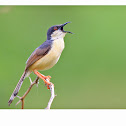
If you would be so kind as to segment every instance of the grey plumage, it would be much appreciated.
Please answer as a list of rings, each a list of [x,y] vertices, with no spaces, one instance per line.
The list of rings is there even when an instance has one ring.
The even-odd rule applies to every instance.
[[[25,70],[27,70],[31,65],[44,56],[50,51],[52,44],[52,40],[46,40],[46,41],[37,48],[36,48],[32,54],[31,54],[26,63],[26,67]]]

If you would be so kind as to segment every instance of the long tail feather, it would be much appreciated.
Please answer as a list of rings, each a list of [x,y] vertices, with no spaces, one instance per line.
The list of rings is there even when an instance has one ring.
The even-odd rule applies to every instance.
[[[8,102],[8,104],[9,106],[17,95],[20,89],[25,78],[27,73],[27,71],[24,71],[24,72],[21,77],[18,83],[11,96]]]

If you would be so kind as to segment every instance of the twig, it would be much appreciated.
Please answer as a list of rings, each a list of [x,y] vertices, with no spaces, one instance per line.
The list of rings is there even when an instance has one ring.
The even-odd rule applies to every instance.
[[[20,103],[21,101],[22,103],[22,110],[24,107],[24,100],[27,95],[30,91],[33,86],[33,85],[38,83],[39,77],[38,77],[32,82],[30,77],[30,82],[31,82],[30,86],[23,96],[21,97],[18,96],[20,100],[16,103],[16,105]]]
[[[50,88],[51,96],[47,106],[45,109],[50,109],[52,103],[56,95],[55,96],[54,88],[54,84],[50,83]]]
[[[33,85],[38,84],[39,77],[38,77],[32,82],[31,78],[29,76],[30,83],[31,83],[28,89],[22,97],[17,96],[20,100],[15,104],[17,105],[21,102],[22,103],[22,107],[20,108],[24,109],[24,100],[25,98],[28,94],[33,86]],[[46,81],[50,82],[49,88],[50,87],[51,96],[47,106],[45,109],[50,109],[51,107],[51,105],[56,95],[55,96],[54,88],[54,84],[49,81],[51,80],[47,79],[46,80]]]

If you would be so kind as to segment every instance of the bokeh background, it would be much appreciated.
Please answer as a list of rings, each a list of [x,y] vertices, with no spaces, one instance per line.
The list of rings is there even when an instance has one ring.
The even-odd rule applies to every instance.
[[[27,59],[34,50],[46,40],[46,33],[49,27],[53,25],[60,24],[70,21],[73,23],[66,25],[64,29],[72,32],[76,34],[67,34],[65,38],[65,48],[58,63],[52,68],[50,70],[41,72],[45,75],[51,75],[52,77],[51,81],[55,84],[55,92],[57,96],[54,100],[51,108],[56,109],[104,109],[126,108],[126,6],[0,6],[0,76],[0,108],[3,109],[17,108],[15,109],[21,108],[21,103],[16,106],[15,105],[18,100],[18,97],[14,100],[10,107],[8,105],[8,101],[15,87],[23,72],[25,67],[25,63]],[[29,109],[30,108],[38,109],[45,108],[49,100],[50,96],[50,92],[44,85],[43,81],[41,79],[38,87],[34,86],[31,91],[26,98],[24,108]],[[29,86],[29,80],[30,79],[26,78],[18,95],[22,96]],[[33,74],[31,74],[32,81],[37,77]]]

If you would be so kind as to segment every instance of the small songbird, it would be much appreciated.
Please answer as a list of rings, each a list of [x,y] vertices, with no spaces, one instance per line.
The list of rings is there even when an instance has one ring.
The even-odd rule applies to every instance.
[[[29,76],[31,72],[33,72],[40,78],[44,81],[47,86],[48,90],[50,83],[45,79],[49,78],[49,76],[45,76],[38,72],[38,70],[47,70],[51,68],[57,63],[64,48],[64,38],[66,34],[67,33],[71,33],[73,32],[65,31],[64,32],[63,27],[67,24],[71,22],[66,22],[66,23],[59,25],[55,25],[49,28],[47,32],[47,39],[44,43],[34,50],[35,51],[31,54],[26,63],[26,66],[24,72],[21,77],[19,81],[10,98],[8,102],[9,106],[11,104],[14,99],[17,95],[20,89],[24,79]]]

